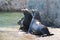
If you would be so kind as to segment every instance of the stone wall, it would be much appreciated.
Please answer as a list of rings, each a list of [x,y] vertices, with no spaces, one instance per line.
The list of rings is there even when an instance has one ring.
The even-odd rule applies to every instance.
[[[0,0],[0,11],[9,11],[20,10],[20,9],[25,7],[27,2],[25,1],[27,0]]]
[[[60,25],[60,0],[28,0],[28,3],[27,8],[30,9],[36,9],[40,11],[41,13],[41,22],[46,25],[50,26],[50,25],[59,27]]]

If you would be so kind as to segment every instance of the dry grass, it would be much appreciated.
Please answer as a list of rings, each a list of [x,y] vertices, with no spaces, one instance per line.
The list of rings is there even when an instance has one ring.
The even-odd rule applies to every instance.
[[[40,37],[34,36],[36,35],[27,34],[23,32],[19,32],[18,29],[19,28],[0,28],[0,40],[60,40],[60,28],[49,28],[50,33],[51,33],[55,34],[52,36]]]

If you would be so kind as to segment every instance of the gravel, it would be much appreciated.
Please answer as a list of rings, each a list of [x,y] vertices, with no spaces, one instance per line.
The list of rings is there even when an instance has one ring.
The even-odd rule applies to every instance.
[[[49,28],[50,33],[55,35],[42,37],[41,36],[39,37],[35,35],[24,33],[26,32],[18,31],[18,28],[0,28],[0,40],[60,40],[60,28]]]

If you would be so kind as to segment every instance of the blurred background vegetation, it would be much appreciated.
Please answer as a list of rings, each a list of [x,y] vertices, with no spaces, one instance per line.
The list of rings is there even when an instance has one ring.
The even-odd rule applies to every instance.
[[[17,23],[20,18],[24,16],[23,15],[21,12],[0,12],[0,27],[16,27],[18,24]]]
[[[18,13],[21,12],[21,9],[23,9],[23,8],[28,8],[28,9],[38,9],[41,15],[41,22],[42,22],[42,24],[46,25],[46,26],[57,26],[57,27],[60,27],[60,0],[57,0],[55,1],[55,0],[0,0],[0,17],[1,17],[0,19],[0,23],[3,23],[4,24],[3,22],[5,21],[1,21],[2,20],[6,18],[3,18],[5,15],[8,15],[9,14],[10,16],[9,17],[6,17],[7,19],[10,19],[10,16],[12,17],[14,17],[14,15],[18,15],[17,17],[20,16],[21,14],[20,15],[16,13]],[[1,12],[3,12],[4,13],[4,16],[2,14]],[[14,19],[14,18],[11,18],[11,19]],[[1,26],[2,24],[0,24]],[[14,12],[14,13],[11,12]],[[13,16],[10,15],[13,15]],[[21,18],[19,17],[19,18]],[[9,23],[8,24],[9,25]],[[7,13],[7,14],[6,14]],[[10,13],[10,14],[9,13]],[[14,14],[15,13],[15,14]],[[2,16],[3,16],[3,17]]]

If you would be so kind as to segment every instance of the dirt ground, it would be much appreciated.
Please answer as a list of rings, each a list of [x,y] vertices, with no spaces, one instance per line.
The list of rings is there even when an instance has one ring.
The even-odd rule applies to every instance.
[[[25,33],[26,32],[22,32],[20,31],[19,33],[18,28],[8,28],[4,27],[6,28],[0,28],[0,40],[60,40],[60,28],[49,28],[50,33],[55,34],[51,36],[41,37],[42,36],[38,37],[34,35]]]

